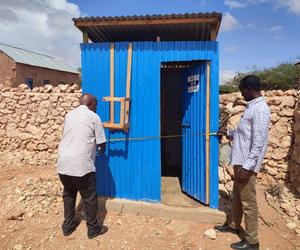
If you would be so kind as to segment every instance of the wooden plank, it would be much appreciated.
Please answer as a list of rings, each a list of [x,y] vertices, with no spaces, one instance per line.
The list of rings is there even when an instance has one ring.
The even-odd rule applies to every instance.
[[[117,124],[109,122],[104,122],[103,125],[104,128],[117,129],[124,129],[124,127],[119,124]]]
[[[127,99],[123,97],[112,97],[108,96],[110,97],[103,97],[102,100],[105,101],[114,101],[112,102],[118,101],[119,102],[124,101]]]
[[[110,97],[114,97],[114,45],[115,44],[111,43],[110,50]],[[114,122],[114,103],[112,100],[110,103],[110,120],[113,124]]]
[[[211,32],[211,40],[214,41],[217,39],[218,32],[220,27],[221,21],[218,21],[217,24],[213,24],[213,28]]]
[[[120,112],[120,125],[123,129],[124,127],[124,120],[125,106],[125,102],[123,99],[120,104],[121,105]]]
[[[221,19],[218,17],[200,17],[198,18],[185,18],[163,19],[155,19],[151,20],[147,19],[139,20],[107,20],[79,21],[75,21],[75,26],[79,28],[79,27],[96,26],[112,26],[133,25],[155,25],[172,24],[203,23],[214,23],[219,21]]]
[[[128,46],[128,53],[127,68],[127,72],[126,89],[126,98],[130,98],[131,82],[131,75],[132,57],[132,43],[129,43]],[[125,106],[125,123],[128,124],[129,122],[129,114],[130,102],[128,101],[126,101]]]
[[[83,31],[82,33],[83,37],[83,43],[88,43],[89,41],[88,32],[87,31]]]
[[[210,195],[209,191],[210,187],[210,134],[209,136],[210,130],[210,61],[208,61],[207,64],[207,68],[206,72],[207,76],[206,83],[206,172],[206,204],[209,204]]]

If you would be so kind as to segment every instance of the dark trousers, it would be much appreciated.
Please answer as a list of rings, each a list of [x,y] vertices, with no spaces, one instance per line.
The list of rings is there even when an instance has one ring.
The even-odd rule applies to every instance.
[[[99,230],[99,226],[96,215],[97,215],[98,207],[96,191],[96,178],[94,172],[91,172],[81,177],[77,177],[59,174],[60,179],[64,187],[63,193],[64,211],[64,221],[62,227],[63,231],[67,232],[73,228],[76,224],[74,220],[75,215],[76,197],[79,190],[80,195],[81,195],[86,212],[86,224],[88,228],[89,233]]]

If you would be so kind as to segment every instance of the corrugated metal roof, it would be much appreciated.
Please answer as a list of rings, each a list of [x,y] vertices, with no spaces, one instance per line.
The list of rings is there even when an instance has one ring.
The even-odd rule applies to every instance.
[[[4,44],[0,43],[0,50],[8,56],[12,58],[15,62],[34,66],[52,69],[60,71],[75,73],[79,74],[80,73],[71,67],[53,57],[46,55],[30,51]]]
[[[197,41],[201,40],[205,41],[216,40],[222,17],[221,13],[214,12],[212,13],[203,13],[181,14],[159,15],[132,16],[106,17],[93,17],[75,18],[73,19],[75,26],[79,28],[82,32],[86,32],[90,40],[94,42],[105,42],[128,41],[155,41],[159,37],[160,41]]]

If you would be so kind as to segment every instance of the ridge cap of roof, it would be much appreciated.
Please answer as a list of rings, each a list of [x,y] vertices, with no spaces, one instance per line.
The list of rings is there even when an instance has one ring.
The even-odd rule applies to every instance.
[[[57,59],[53,56],[52,56],[38,52],[33,51],[26,49],[10,45],[2,43],[0,43],[0,45],[2,45],[16,49],[17,49],[27,52],[43,56],[51,58],[56,60]]]

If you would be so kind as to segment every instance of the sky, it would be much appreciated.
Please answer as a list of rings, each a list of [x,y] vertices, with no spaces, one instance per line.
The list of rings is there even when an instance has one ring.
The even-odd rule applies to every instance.
[[[300,0],[175,0],[0,0],[0,43],[8,44],[57,57],[76,68],[80,66],[80,49],[79,45],[82,40],[82,34],[73,24],[72,18],[83,16],[109,16],[132,15],[211,12],[219,12],[223,15],[221,27],[217,39],[220,46],[220,83],[222,84],[234,77],[238,73],[247,72],[255,67],[261,69],[275,66],[283,62],[291,62],[300,61]]]

